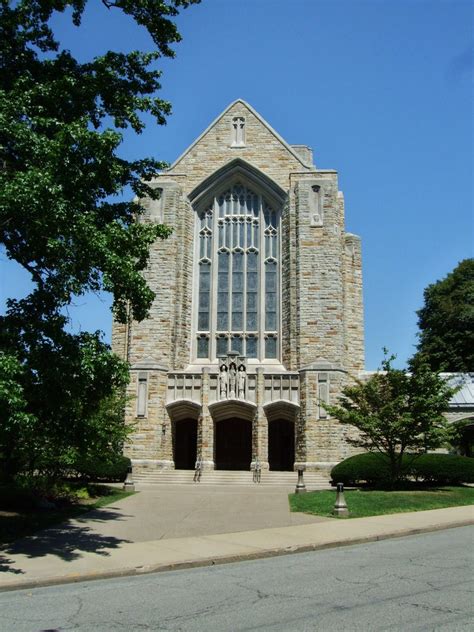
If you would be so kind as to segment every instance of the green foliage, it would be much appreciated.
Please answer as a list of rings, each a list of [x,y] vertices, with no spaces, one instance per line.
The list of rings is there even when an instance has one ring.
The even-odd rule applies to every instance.
[[[28,404],[25,397],[24,389],[21,383],[24,371],[17,357],[0,351],[0,478],[10,479],[27,457],[30,438],[34,434],[37,427],[37,420],[35,416],[27,412]]]
[[[382,363],[382,370],[365,381],[357,380],[351,385],[344,388],[338,405],[324,405],[330,414],[342,423],[351,425],[358,429],[357,437],[349,440],[352,444],[370,451],[386,455],[390,464],[390,481],[394,485],[402,474],[402,456],[408,452],[418,454],[444,445],[451,438],[452,430],[442,413],[447,409],[449,401],[455,391],[438,373],[432,371],[421,358],[413,362],[411,373],[393,368],[391,363],[394,358],[386,355]]]
[[[413,480],[432,485],[444,485],[474,482],[474,459],[455,455],[447,454],[426,453],[421,455],[405,454],[402,459],[402,465],[398,483],[401,484],[401,480]],[[348,458],[334,467],[331,472],[331,477],[334,483],[341,482],[348,486],[359,485],[366,482],[370,487],[385,487],[390,484],[390,461],[387,456],[377,453],[362,453]]]
[[[180,40],[176,25],[169,19],[196,0],[143,0],[139,3],[120,0],[105,4],[114,10],[120,9],[147,29],[157,48],[152,52],[133,51],[127,54],[108,51],[102,56],[81,64],[66,50],[61,49],[48,23],[53,13],[73,9],[73,21],[78,26],[87,1],[24,0],[17,3],[0,2],[0,161],[5,167],[0,170],[0,240],[9,256],[29,271],[39,290],[58,305],[68,304],[74,295],[104,289],[114,293],[114,312],[119,320],[126,321],[128,305],[135,319],[143,320],[154,298],[141,273],[147,264],[149,246],[157,237],[166,237],[170,232],[162,225],[137,223],[136,218],[142,210],[138,202],[110,201],[128,186],[139,198],[146,195],[156,200],[158,191],[146,184],[164,164],[152,159],[126,161],[117,152],[122,139],[119,130],[130,127],[139,134],[144,128],[141,114],[150,113],[159,124],[164,124],[172,106],[154,95],[160,87],[160,73],[152,64],[161,56],[174,56],[169,45]]]
[[[413,477],[424,482],[441,485],[446,484],[474,483],[474,459],[462,456],[447,454],[425,454],[413,461],[410,472]]]
[[[144,128],[143,115],[151,114],[159,125],[164,124],[172,106],[156,96],[161,74],[155,63],[162,57],[174,57],[171,46],[181,39],[173,19],[179,11],[200,0],[102,0],[110,11],[121,11],[149,32],[155,47],[154,51],[108,52],[82,64],[56,40],[49,22],[55,13],[71,11],[73,23],[79,28],[87,0],[0,0],[0,243],[8,256],[28,271],[35,288],[24,300],[8,300],[6,314],[0,318],[0,456],[7,479],[17,471],[61,472],[78,458],[119,451],[125,432],[114,407],[109,414],[104,407],[117,400],[127,381],[127,367],[112,355],[98,333],[69,334],[65,309],[77,295],[105,290],[113,294],[113,313],[120,322],[145,319],[154,297],[142,274],[148,262],[150,244],[169,235],[168,227],[139,221],[142,196],[156,199],[159,193],[147,183],[165,164],[149,158],[129,162],[118,154],[124,128],[130,128],[139,134]],[[126,189],[137,196],[133,202],[118,198]]]
[[[417,356],[424,358],[433,370],[441,370],[451,372],[469,372],[474,370],[474,258],[461,261],[455,269],[443,279],[427,287],[424,292],[424,307],[417,312],[420,332]]]
[[[356,486],[364,482],[371,486],[377,487],[386,485],[390,478],[390,463],[388,459],[385,455],[378,453],[362,453],[348,458],[342,461],[331,469],[331,478],[334,484],[341,483],[348,486]]]
[[[100,458],[81,459],[75,462],[72,467],[73,471],[83,478],[95,481],[117,482],[121,482],[125,480],[128,471],[131,465],[130,459],[120,455],[116,456],[108,462]]]
[[[60,476],[79,456],[101,455],[104,460],[110,455],[118,455],[130,429],[123,422],[124,397],[121,393],[128,380],[128,367],[110,352],[107,346],[99,340],[99,334],[70,335],[63,330],[56,340],[61,342],[59,348],[46,339],[33,339],[21,359],[23,363],[3,353],[0,354],[0,390],[20,393],[19,409],[2,408],[0,414],[0,452],[4,477],[10,479],[18,472],[34,472],[51,477]]]

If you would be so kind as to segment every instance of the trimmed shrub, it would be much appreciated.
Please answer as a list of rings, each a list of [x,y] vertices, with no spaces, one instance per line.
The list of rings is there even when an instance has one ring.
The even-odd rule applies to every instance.
[[[474,459],[468,457],[448,454],[428,454],[421,455],[414,460],[410,468],[410,474],[417,480],[435,484],[449,484],[470,483],[474,483]]]
[[[109,461],[96,459],[82,459],[76,462],[72,469],[82,478],[89,480],[109,482],[120,482],[125,480],[128,470],[131,466],[131,462],[129,458],[124,456],[116,456],[113,461]]]
[[[474,482],[474,459],[462,456],[446,454],[432,454],[428,453],[415,456],[410,454],[403,456],[403,477],[399,485],[408,484],[414,480],[430,485],[444,485]],[[363,453],[344,460],[332,469],[331,474],[333,484],[341,482],[347,485],[360,485],[365,483],[372,487],[387,487],[389,479],[389,459],[379,453]]]
[[[331,476],[334,484],[341,482],[345,485],[359,485],[364,482],[372,486],[385,485],[389,479],[389,462],[387,458],[379,453],[362,453],[348,458],[337,465],[331,470]]]

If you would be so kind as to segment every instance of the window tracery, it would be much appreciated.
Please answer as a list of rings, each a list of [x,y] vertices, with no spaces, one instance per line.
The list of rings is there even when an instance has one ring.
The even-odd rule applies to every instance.
[[[236,184],[217,196],[206,208],[198,213],[198,300],[196,335],[196,358],[212,360],[226,354],[231,350],[250,359],[279,359],[279,257],[280,213],[261,195],[240,183]]]

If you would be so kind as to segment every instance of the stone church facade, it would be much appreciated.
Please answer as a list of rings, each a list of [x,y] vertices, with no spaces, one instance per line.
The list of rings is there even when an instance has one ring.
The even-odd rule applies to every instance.
[[[148,320],[124,325],[113,323],[112,349],[131,364],[131,378],[126,419],[134,428],[126,453],[131,457],[135,471],[162,469],[193,469],[197,459],[204,469],[250,470],[257,463],[262,471],[304,469],[325,471],[353,452],[345,438],[350,430],[329,417],[322,404],[334,401],[349,378],[364,370],[364,350],[361,251],[360,238],[345,231],[343,194],[339,191],[337,171],[315,167],[310,147],[288,144],[247,104],[239,99],[230,105],[169,169],[151,183],[161,191],[160,200],[144,200],[146,211],[141,221],[164,223],[173,228],[172,236],[153,245],[146,278],[156,296]]]

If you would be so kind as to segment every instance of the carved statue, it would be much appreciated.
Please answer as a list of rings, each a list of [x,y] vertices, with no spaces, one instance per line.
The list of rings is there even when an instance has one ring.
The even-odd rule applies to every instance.
[[[238,397],[241,399],[245,399],[245,392],[246,376],[245,367],[243,364],[239,366],[238,373]]]
[[[227,367],[223,364],[220,369],[219,378],[219,390],[220,398],[223,399],[227,398],[228,380]]]
[[[237,373],[236,368],[237,370],[236,364],[232,361],[229,366],[229,397],[231,398],[235,398],[236,396],[236,379]]]

